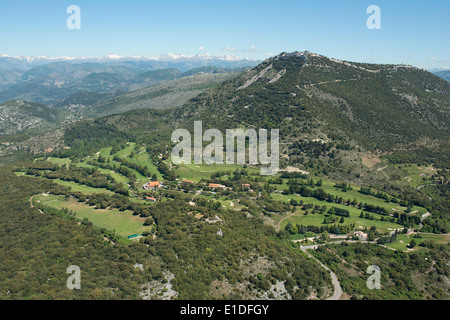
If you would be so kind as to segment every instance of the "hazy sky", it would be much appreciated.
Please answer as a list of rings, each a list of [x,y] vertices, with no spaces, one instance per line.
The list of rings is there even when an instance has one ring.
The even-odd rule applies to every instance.
[[[415,0],[321,0],[308,1],[298,0],[228,0],[224,1],[208,0],[174,0],[170,1],[136,0],[121,1],[117,0],[0,0],[0,53],[11,55],[39,56],[103,56],[108,54],[154,56],[171,52],[190,55],[205,52],[215,55],[232,54],[259,60],[284,51],[306,50],[345,60],[386,63],[404,63],[428,69],[435,68],[450,68],[450,0],[419,1]],[[69,30],[65,23],[70,14],[65,11],[69,5],[78,5],[81,10],[81,30]],[[381,8],[381,30],[368,30],[366,23],[370,15],[366,11],[371,4]]]

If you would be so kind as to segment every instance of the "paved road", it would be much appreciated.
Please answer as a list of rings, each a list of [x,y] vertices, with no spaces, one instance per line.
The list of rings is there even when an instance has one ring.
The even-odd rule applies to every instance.
[[[301,246],[301,250],[307,254],[307,255],[318,263],[326,270],[329,272],[332,279],[332,283],[334,287],[334,295],[326,299],[327,300],[339,300],[343,292],[338,279],[335,273],[333,272],[326,266],[320,261],[313,256],[308,252],[307,253],[307,249],[317,249],[318,245],[313,245],[309,246]]]
[[[327,243],[321,244],[302,246],[300,246],[301,250],[304,252],[311,258],[317,262],[325,269],[329,272],[332,279],[332,283],[334,287],[334,295],[329,298],[325,300],[339,300],[343,293],[340,283],[335,273],[330,270],[332,269],[329,268],[316,258],[310,254],[307,250],[311,249],[315,250],[320,246],[322,246],[328,244],[340,244],[344,242],[349,243],[356,243],[360,242],[365,243],[370,243],[375,244],[378,242],[374,241],[349,240],[343,240],[339,241],[335,241]]]

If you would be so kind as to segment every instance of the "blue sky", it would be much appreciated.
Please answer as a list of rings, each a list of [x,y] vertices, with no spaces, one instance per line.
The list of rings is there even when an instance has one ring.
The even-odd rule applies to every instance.
[[[450,68],[450,0],[419,1],[415,0],[318,0],[311,1],[295,0],[239,0],[218,1],[214,0],[174,0],[170,1],[136,0],[121,1],[115,0],[0,0],[0,53],[11,55],[39,56],[103,56],[108,54],[154,56],[171,52],[190,55],[205,52],[215,55],[233,54],[240,57],[260,59],[285,51],[306,50],[335,58],[356,61],[384,63],[404,63],[427,69],[436,68]],[[66,26],[67,15],[66,10],[69,5],[78,5],[81,10],[81,30],[69,30]],[[378,5],[381,10],[381,30],[369,30],[365,24],[370,15],[366,13],[368,5]]]

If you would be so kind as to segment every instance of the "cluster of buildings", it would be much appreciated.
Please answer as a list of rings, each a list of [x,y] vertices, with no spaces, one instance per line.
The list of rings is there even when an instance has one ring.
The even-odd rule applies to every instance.
[[[209,183],[208,187],[211,188],[217,189],[220,188],[224,189],[227,187],[221,184]]]
[[[142,187],[146,190],[151,190],[156,191],[158,189],[163,187],[162,183],[161,183],[158,181],[152,181],[147,183]]]
[[[143,186],[144,191],[145,190],[150,190],[155,191],[158,189],[163,187],[162,183],[161,183],[158,181],[151,181],[147,183]],[[150,202],[155,203],[157,202],[157,199],[152,197],[146,197],[146,200]]]
[[[156,191],[159,189],[164,187],[162,183],[158,181],[150,181],[143,185],[143,189],[149,191]],[[228,188],[224,185],[215,183],[210,183],[209,182],[208,187],[214,189],[226,189]],[[250,184],[242,184],[242,187],[248,189],[248,191],[252,192],[254,191],[249,188],[251,188]],[[152,197],[146,197],[146,201],[147,200],[154,203],[158,200]],[[186,180],[182,180],[180,183],[194,184],[194,182],[192,181]]]

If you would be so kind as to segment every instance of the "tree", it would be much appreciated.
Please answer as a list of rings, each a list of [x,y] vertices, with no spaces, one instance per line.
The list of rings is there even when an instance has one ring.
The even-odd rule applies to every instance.
[[[291,222],[290,222],[285,226],[285,230],[289,232],[291,232],[291,230],[293,226]]]
[[[145,221],[144,225],[149,226],[149,225],[153,225],[154,221],[152,217],[147,217]]]
[[[292,226],[290,230],[290,233],[293,234],[297,234],[298,232],[298,227],[296,226]]]

